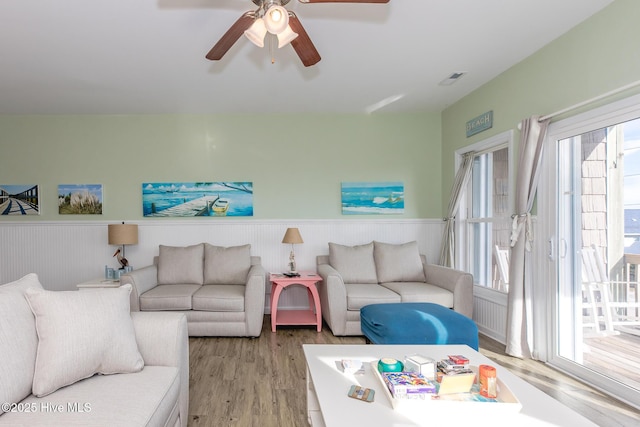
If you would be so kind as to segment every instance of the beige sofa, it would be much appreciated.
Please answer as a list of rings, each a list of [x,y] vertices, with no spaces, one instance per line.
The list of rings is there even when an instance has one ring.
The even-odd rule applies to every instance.
[[[130,286],[120,288],[56,292],[44,290],[35,274],[29,274],[21,279],[0,287],[0,426],[187,426],[189,398],[189,371],[187,326],[185,316],[177,313],[131,313],[129,309]]]
[[[122,275],[120,280],[122,284],[130,284],[134,287],[131,296],[131,310],[136,311],[174,311],[186,314],[190,336],[244,336],[257,337],[261,333],[264,315],[266,274],[259,257],[250,255],[250,245],[227,247],[216,246],[206,243],[201,243],[196,245],[181,247],[159,245],[159,254],[154,260],[154,264]]]
[[[389,244],[374,241],[368,244],[355,246],[346,246],[329,242],[329,255],[317,256],[317,270],[323,281],[317,285],[321,300],[323,317],[335,336],[362,335],[360,323],[360,309],[368,304],[410,302],[427,302],[436,303],[452,309],[471,318],[473,309],[473,279],[470,274],[442,266],[427,264],[425,255],[420,255],[416,241],[403,244]]]

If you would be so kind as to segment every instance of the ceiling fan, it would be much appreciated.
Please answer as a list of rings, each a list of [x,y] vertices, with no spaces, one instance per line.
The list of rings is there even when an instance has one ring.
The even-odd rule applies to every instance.
[[[251,0],[259,8],[254,11],[247,11],[234,23],[206,55],[208,60],[220,60],[243,34],[259,47],[263,47],[265,37],[269,32],[271,48],[276,36],[278,48],[291,44],[305,67],[311,66],[320,61],[321,57],[296,15],[291,11],[286,10],[284,6],[288,4],[291,0]],[[390,0],[298,0],[303,3],[388,3]]]

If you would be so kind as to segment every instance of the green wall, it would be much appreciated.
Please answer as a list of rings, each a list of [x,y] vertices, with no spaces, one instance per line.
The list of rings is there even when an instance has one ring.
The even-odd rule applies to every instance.
[[[454,159],[456,150],[510,129],[516,129],[516,140],[520,137],[516,127],[522,119],[535,115],[545,116],[636,81],[640,79],[640,0],[616,0],[611,5],[483,86],[447,109],[442,113],[443,155],[443,206],[447,207],[449,191],[454,181]],[[465,122],[489,110],[494,112],[493,128],[469,138],[465,134]],[[604,102],[640,92],[639,88]],[[578,110],[566,114],[577,114]]]
[[[342,218],[340,207],[340,182],[345,181],[403,181],[405,185],[405,213],[392,218],[437,218],[443,216],[454,177],[454,151],[515,127],[520,120],[535,114],[546,115],[640,79],[640,2],[636,0],[616,0],[610,6],[439,114],[435,113],[354,115],[176,115],[154,116],[0,116],[0,184],[40,184],[42,213],[36,220],[130,220],[142,218],[141,183],[171,181],[228,181],[245,180],[254,182],[254,219],[307,219]],[[57,215],[57,184],[104,184],[104,215],[98,216]],[[493,128],[469,138],[465,136],[465,122],[490,109],[494,112]],[[21,221],[21,217],[2,217],[8,221]],[[640,92],[638,88],[623,96]]]
[[[389,218],[432,218],[441,216],[442,185],[440,114],[416,114],[352,115],[165,115],[107,116],[76,115],[72,116],[0,116],[0,184],[40,184],[41,215],[28,220],[132,220],[142,218],[141,187],[142,182],[198,181],[254,181],[254,219],[318,219],[341,218],[340,183],[344,181],[403,181],[405,186],[405,213]],[[103,184],[104,215],[59,215],[57,209],[57,184]],[[28,217],[4,216],[3,221],[23,221]]]

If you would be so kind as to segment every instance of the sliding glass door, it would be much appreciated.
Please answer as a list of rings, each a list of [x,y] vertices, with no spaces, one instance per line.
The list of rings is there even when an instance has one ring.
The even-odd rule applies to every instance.
[[[552,308],[554,329],[549,342],[549,362],[554,365],[599,387],[636,406],[640,406],[640,306],[638,295],[638,265],[640,261],[640,244],[637,239],[640,225],[640,103],[627,102],[610,106],[581,116],[552,124],[549,129],[544,165],[545,169],[539,195],[541,231],[547,235],[550,301]]]

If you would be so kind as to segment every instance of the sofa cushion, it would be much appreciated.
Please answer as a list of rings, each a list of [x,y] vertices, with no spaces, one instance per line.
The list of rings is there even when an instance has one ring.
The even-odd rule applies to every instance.
[[[201,288],[201,285],[159,285],[140,295],[140,309],[143,311],[170,310],[188,310],[192,309],[192,295]]]
[[[422,282],[389,282],[381,284],[381,285],[400,295],[402,302],[425,302],[438,304],[449,308],[453,308],[453,293],[446,289],[433,285]]]
[[[203,270],[204,248],[203,244],[182,247],[178,247],[159,245],[158,272],[158,285],[202,284],[204,275]]]
[[[69,387],[62,388],[42,399],[30,396],[22,403],[26,406],[34,405],[38,410],[34,412],[11,412],[0,416],[0,425],[23,426],[81,426],[85,427],[124,426],[177,426],[180,385],[179,371],[177,367],[161,366],[145,366],[143,370],[136,373],[113,375],[96,375],[78,382]],[[49,407],[63,407],[63,411],[44,411],[40,409],[45,403]]]
[[[347,296],[347,310],[359,310],[363,307],[370,304],[385,303],[396,303],[401,302],[401,296],[384,287],[379,285],[365,284],[345,284]]]
[[[425,280],[423,265],[421,260],[417,242],[415,241],[402,244],[388,244],[375,241],[374,244],[374,249],[373,253],[375,261],[375,265],[378,279],[380,283],[391,282],[405,282],[409,281],[424,282]]]
[[[38,341],[34,316],[24,296],[25,289],[43,289],[36,274],[31,273],[16,281],[0,286],[0,386],[0,403],[10,402],[19,402],[31,393]]]
[[[204,277],[204,284],[209,285],[246,285],[248,273],[251,267],[251,257],[250,253],[251,245],[247,245],[228,247],[214,246],[205,242]]]
[[[203,285],[193,296],[193,310],[224,312],[244,312],[245,308],[245,293],[246,287],[243,285]]]
[[[373,254],[374,247],[373,242],[364,245],[350,246],[346,246],[329,242],[329,262],[332,267],[339,272],[343,279],[344,283],[358,283],[362,284],[369,283],[378,283]]]
[[[58,389],[98,373],[103,374],[138,372],[143,368],[144,362],[138,350],[131,318],[129,300],[132,286],[127,284],[118,288],[81,291],[67,291],[57,292],[38,289],[29,289],[24,292],[35,318],[38,342],[32,390],[33,394],[39,397],[47,395]]]

